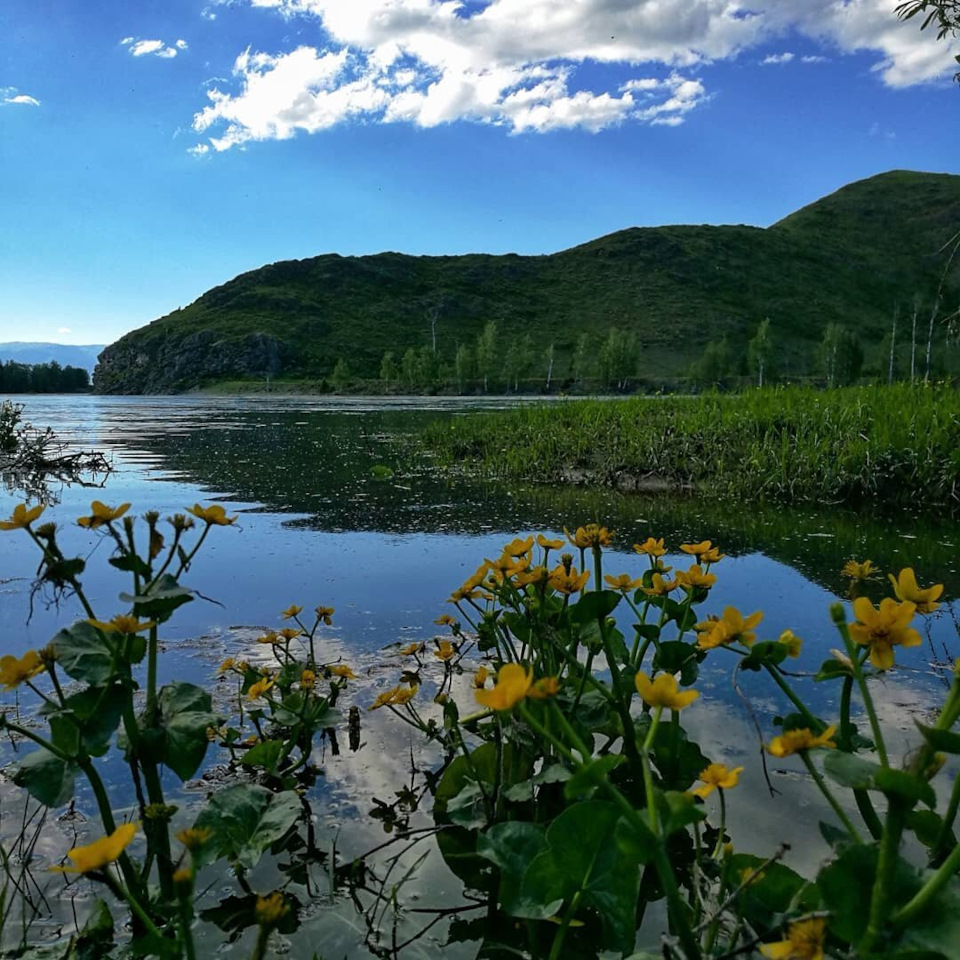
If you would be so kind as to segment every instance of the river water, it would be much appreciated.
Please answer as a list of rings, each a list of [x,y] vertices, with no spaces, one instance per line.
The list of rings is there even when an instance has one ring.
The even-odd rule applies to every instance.
[[[72,445],[106,451],[115,468],[100,487],[52,485],[46,519],[60,523],[63,550],[88,557],[87,590],[104,619],[121,611],[117,573],[107,565],[108,544],[74,524],[93,499],[169,515],[195,503],[222,502],[240,517],[235,527],[216,529],[183,582],[214,602],[195,601],[181,609],[168,626],[160,677],[212,683],[221,658],[244,653],[256,628],[279,626],[279,613],[292,603],[337,608],[328,643],[365,672],[360,704],[396,681],[395,643],[433,637],[450,591],[517,533],[558,532],[594,520],[609,525],[617,534],[605,571],[638,573],[644,568],[631,546],[653,534],[671,545],[711,538],[729,555],[715,571],[721,576],[705,610],[719,613],[726,604],[766,613],[760,636],[772,639],[787,627],[806,640],[796,673],[813,673],[838,643],[827,608],[846,591],[839,570],[848,559],[872,559],[885,571],[913,565],[921,582],[945,582],[949,598],[960,592],[960,527],[933,517],[852,515],[837,509],[784,509],[755,504],[712,503],[689,497],[646,497],[585,488],[517,487],[473,481],[438,470],[407,441],[423,424],[440,417],[452,423],[472,409],[506,406],[519,401],[252,397],[103,398],[23,397],[25,419],[52,428]],[[793,809],[772,802],[760,772],[752,724],[725,671],[710,658],[698,687],[706,694],[698,708],[701,747],[712,758],[748,766],[730,827],[743,849],[768,854],[782,841],[792,842],[791,863],[812,870],[824,850],[815,837],[820,807],[807,783],[794,792]],[[79,612],[30,589],[37,558],[27,536],[0,533],[0,652],[17,654],[43,645]],[[365,754],[330,761],[330,792],[319,823],[333,831],[362,816],[375,797],[389,796],[404,784],[410,742],[403,732],[373,723]],[[883,683],[882,707],[906,732],[943,684],[943,667],[957,652],[957,634],[948,609],[927,621],[927,645],[897,657],[904,667]],[[331,957],[367,957],[362,924],[346,909],[319,911],[303,925],[308,939],[293,938],[293,955],[307,957],[322,936]],[[770,717],[786,707],[761,677],[749,676],[742,685],[768,735]],[[439,864],[426,864],[420,885],[442,899],[452,897],[457,883]],[[450,935],[451,924],[444,921],[403,956],[434,956]],[[801,680],[816,707],[829,716],[834,689]],[[369,824],[345,834],[345,848],[357,850],[380,834]],[[0,515],[7,517],[24,494],[10,485],[0,491]],[[455,956],[476,956],[476,944],[466,935]]]

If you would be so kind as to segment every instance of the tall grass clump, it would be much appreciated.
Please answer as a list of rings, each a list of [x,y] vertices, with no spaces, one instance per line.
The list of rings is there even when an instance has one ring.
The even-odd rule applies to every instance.
[[[826,391],[794,387],[757,390],[738,395],[592,400],[467,415],[429,427],[424,440],[448,463],[460,463],[486,476],[548,482],[577,481],[629,487],[693,487],[706,494],[791,502],[807,501],[909,505],[921,497],[926,505],[957,506],[960,474],[960,395],[948,386],[917,387],[897,385],[848,388]]]

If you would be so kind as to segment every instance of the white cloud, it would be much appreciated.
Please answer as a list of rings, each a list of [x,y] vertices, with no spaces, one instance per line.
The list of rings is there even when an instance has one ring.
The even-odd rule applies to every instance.
[[[0,87],[0,106],[5,105],[17,105],[40,106],[40,101],[34,97],[24,94],[19,93],[16,87]]]
[[[300,31],[300,47],[289,52],[243,52],[234,65],[234,89],[222,85],[208,92],[210,103],[193,118],[196,132],[210,134],[209,145],[218,151],[253,140],[280,139],[327,128],[350,118],[381,122],[405,122],[425,127],[462,120],[499,124],[514,132],[579,128],[594,131],[629,121],[675,126],[694,108],[710,99],[703,82],[703,67],[789,36],[811,39],[838,53],[871,52],[878,55],[874,68],[888,86],[903,86],[948,76],[960,42],[940,42],[928,31],[922,34],[915,23],[900,23],[892,12],[892,0],[750,0],[637,0],[301,0],[215,0],[207,7],[247,5],[314,22],[316,39]],[[593,65],[618,67],[640,75],[619,85],[587,76]],[[768,56],[763,63],[820,62],[825,57],[785,52]],[[639,70],[643,64],[666,66],[671,72],[668,80],[654,80]]]
[[[72,333],[72,329],[67,327],[64,326],[57,328],[57,334],[64,335]]]
[[[126,46],[133,57],[154,56],[163,59],[171,59],[176,57],[179,52],[187,50],[188,46],[187,42],[181,39],[176,40],[172,45],[168,45],[165,41],[157,39],[140,39],[133,37],[127,37],[121,40],[121,46]]]

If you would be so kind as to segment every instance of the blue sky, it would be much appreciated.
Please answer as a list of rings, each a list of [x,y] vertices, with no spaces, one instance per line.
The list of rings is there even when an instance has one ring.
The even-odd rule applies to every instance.
[[[959,172],[960,87],[950,81],[960,47],[896,21],[891,0],[582,0],[345,0],[3,0],[0,4],[0,339],[105,343],[194,299],[207,289],[266,262],[330,252],[357,254],[394,250],[416,254],[556,251],[632,225],[744,222],[764,226],[848,182],[894,168]]]

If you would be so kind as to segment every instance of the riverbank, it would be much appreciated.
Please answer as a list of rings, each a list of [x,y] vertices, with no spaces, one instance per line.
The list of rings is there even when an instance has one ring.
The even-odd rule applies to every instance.
[[[796,387],[755,390],[739,394],[573,402],[467,415],[428,427],[422,439],[445,463],[485,477],[551,483],[578,483],[629,489],[693,489],[713,497],[756,498],[778,502],[863,503],[960,509],[960,393],[948,387],[893,385],[819,391]]]

